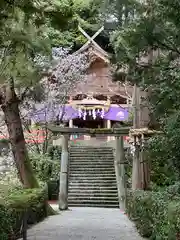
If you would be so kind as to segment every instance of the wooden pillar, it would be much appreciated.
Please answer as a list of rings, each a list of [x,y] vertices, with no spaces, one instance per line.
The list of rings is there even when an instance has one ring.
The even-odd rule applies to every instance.
[[[67,135],[63,135],[62,138],[62,145],[61,162],[60,180],[59,198],[59,209],[62,210],[67,210],[68,208],[68,142],[69,136]]]
[[[141,153],[141,164],[142,180],[142,187],[144,190],[148,190],[150,186],[150,173],[151,169],[149,159],[147,155],[146,148],[146,139],[144,139],[144,135],[142,135],[141,150],[140,155]]]
[[[134,137],[134,141],[135,149],[133,158],[132,179],[132,189],[134,190],[138,189],[142,189],[142,173],[141,175],[142,171],[141,166],[140,149],[140,145],[138,139],[137,141],[137,137]]]
[[[120,210],[121,208],[124,212],[126,209],[126,200],[127,192],[125,172],[125,160],[124,145],[123,136],[119,136],[121,137],[116,137],[116,147],[115,164],[115,168],[117,185],[118,191],[119,204]]]
[[[135,136],[134,139],[134,147],[135,149],[133,157],[132,177],[132,189],[134,190],[138,189],[142,189],[142,176],[141,167],[140,150],[140,146],[138,137]],[[133,128],[136,129],[140,128],[140,91],[139,87],[135,84],[134,86],[133,107],[133,111],[134,115],[133,120]]]

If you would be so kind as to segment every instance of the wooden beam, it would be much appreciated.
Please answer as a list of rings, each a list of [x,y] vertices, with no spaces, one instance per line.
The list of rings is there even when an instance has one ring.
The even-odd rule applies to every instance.
[[[87,39],[91,41],[93,40],[104,30],[104,26],[102,26],[91,38],[79,25],[78,28]]]
[[[68,135],[75,134],[79,134],[96,135],[102,135],[121,136],[125,136],[129,135],[130,128],[129,127],[119,128],[113,128],[109,129],[105,128],[103,129],[99,129],[81,128],[63,128],[59,126],[49,125],[47,127],[49,131],[54,132],[52,133],[57,134],[58,133],[62,135],[65,134],[70,134]]]
[[[99,51],[103,52],[103,54],[107,56],[108,54],[93,40],[104,30],[104,26],[102,27],[91,37],[79,26],[78,27],[79,31],[89,40],[80,48],[83,49],[87,47],[85,46],[87,46],[92,42],[99,50]]]

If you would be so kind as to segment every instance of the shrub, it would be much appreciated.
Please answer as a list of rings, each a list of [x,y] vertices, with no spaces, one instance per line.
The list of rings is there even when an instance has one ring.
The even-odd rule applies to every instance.
[[[179,193],[174,191],[178,187],[177,185],[172,187],[168,188],[164,191],[154,192],[135,191],[135,192],[130,191],[128,194],[127,203],[127,212],[131,220],[133,220],[138,230],[143,237],[147,237],[154,240],[162,240],[166,239],[171,240],[175,240],[177,236],[180,232],[180,197]]]
[[[134,191],[130,191],[128,192],[127,203],[127,213],[130,219],[135,222],[135,224],[138,230],[142,236],[146,237],[150,237],[152,233],[152,215],[151,217],[152,205],[151,192],[138,191],[132,192]]]
[[[61,154],[62,150],[61,146],[55,146],[51,145],[53,146],[49,146],[47,150],[48,155],[51,159],[52,160],[58,160],[58,162],[61,158]]]
[[[27,222],[28,225],[36,223],[40,221],[46,217],[47,215],[46,208],[47,192],[47,188],[42,188],[44,189],[25,189],[17,190],[9,192],[6,196],[3,196],[3,201],[0,202],[0,239],[6,240],[11,239],[15,239],[21,236],[21,230],[23,218],[26,216]]]
[[[148,150],[149,161],[151,162],[151,181],[158,186],[165,186],[173,184],[178,179],[178,175],[176,167],[173,163],[172,159],[174,158],[173,154],[169,152],[171,147],[172,148],[168,142],[170,140],[164,135],[153,136],[149,141]]]
[[[52,160],[47,154],[41,155],[43,154],[31,154],[31,161],[34,171],[35,171],[37,176],[39,180],[43,182],[47,182],[52,179],[55,180],[59,178],[60,166],[60,159]]]

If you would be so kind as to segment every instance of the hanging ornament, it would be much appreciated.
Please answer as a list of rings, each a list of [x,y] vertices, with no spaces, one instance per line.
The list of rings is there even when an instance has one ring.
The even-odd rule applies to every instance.
[[[85,110],[83,113],[83,120],[87,120],[86,119],[87,112]]]
[[[97,113],[100,113],[100,111],[101,110],[97,109]]]
[[[89,110],[89,116],[93,115],[92,114],[91,110]]]
[[[80,119],[81,118],[83,113],[81,109],[79,107],[78,111],[78,115]]]
[[[103,118],[104,118],[105,112],[103,108],[100,114],[100,117]]]
[[[96,113],[95,109],[93,109],[92,114],[94,121],[96,118]]]

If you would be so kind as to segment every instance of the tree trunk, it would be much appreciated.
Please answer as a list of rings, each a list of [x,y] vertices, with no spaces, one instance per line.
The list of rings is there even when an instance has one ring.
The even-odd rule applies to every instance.
[[[18,171],[19,177],[22,183],[25,188],[34,188],[38,187],[38,183],[34,174],[33,171],[29,158],[26,146],[23,130],[19,112],[19,100],[16,95],[14,91],[10,90],[12,92],[8,95],[12,96],[8,100],[6,95],[5,103],[2,105],[2,109],[4,113],[5,120],[7,127],[10,141],[14,158],[15,163]]]

